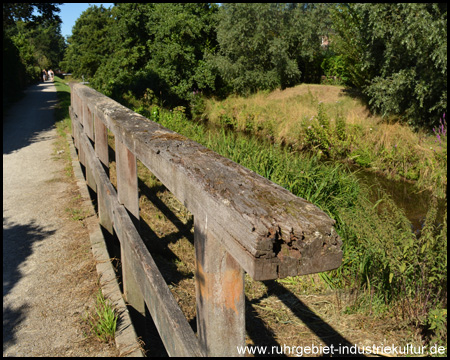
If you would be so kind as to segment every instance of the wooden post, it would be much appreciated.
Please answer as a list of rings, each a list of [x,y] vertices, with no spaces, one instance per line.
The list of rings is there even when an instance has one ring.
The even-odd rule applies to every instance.
[[[96,193],[97,193],[97,187],[94,176],[91,169],[90,168],[89,163],[90,162],[86,161],[86,182],[89,187]]]
[[[95,144],[95,151],[97,156],[104,166],[108,176],[109,176],[109,166],[108,143],[108,133],[107,128],[96,113],[94,116]]]
[[[80,163],[84,166],[86,166],[86,161],[83,147],[80,143],[80,141],[78,141],[79,145],[78,149],[79,155],[79,159]],[[78,134],[79,138],[81,135],[82,134]],[[81,120],[81,118],[78,119]],[[82,129],[81,131],[83,131]]]
[[[106,201],[106,196],[110,195],[109,190],[99,184],[97,190],[98,211],[99,223],[112,235],[114,235],[113,222],[109,214],[108,207]]]
[[[93,115],[91,110],[88,105],[89,104],[84,104],[83,107],[83,115],[84,119],[83,120],[84,130],[87,135],[90,139],[94,141],[94,128]]]
[[[119,203],[123,204],[127,210],[136,228],[139,229],[139,205],[138,192],[137,169],[136,157],[116,136],[115,141],[116,163],[117,189]],[[145,301],[139,284],[134,277],[132,270],[133,266],[129,263],[130,259],[130,255],[126,253],[127,247],[121,244],[122,273],[124,294],[127,302],[142,316],[137,321],[137,325],[141,330],[145,331]]]
[[[97,114],[94,114],[95,145],[95,151],[97,156],[103,165],[105,171],[107,176],[109,176],[109,166],[108,143],[108,139],[107,128],[98,116]],[[113,224],[106,207],[105,198],[107,195],[106,193],[107,189],[98,189],[97,194],[98,205],[99,221],[102,226],[111,234],[113,234]]]
[[[137,169],[136,156],[116,137],[115,141],[116,163],[117,186],[119,203],[123,204],[129,212],[139,222],[139,205],[138,190]]]
[[[196,258],[196,271],[195,282],[196,286],[197,326],[199,340],[208,356],[238,356],[237,347],[245,345],[245,306],[244,283],[244,271],[237,262],[208,231],[207,217],[201,218],[194,216],[194,239]]]
[[[83,109],[85,119],[84,120],[84,130],[87,136],[93,141],[95,141],[94,134],[94,128],[93,115],[87,103],[83,105],[84,109],[84,111]],[[95,192],[97,192],[97,189],[94,177],[93,176],[92,172],[89,166],[89,162],[86,162],[86,180],[89,187]]]

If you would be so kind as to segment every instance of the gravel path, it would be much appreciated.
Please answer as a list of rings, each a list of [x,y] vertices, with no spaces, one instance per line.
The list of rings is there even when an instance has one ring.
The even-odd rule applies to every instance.
[[[31,86],[26,92],[26,96],[13,106],[3,120],[3,356],[117,356],[115,348],[100,343],[83,335],[83,323],[81,318],[94,304],[92,292],[96,289],[96,272],[89,246],[88,234],[81,221],[73,221],[67,209],[74,205],[78,189],[64,174],[65,162],[55,155],[54,141],[57,135],[54,125],[54,107],[57,103],[56,87],[50,82]]]

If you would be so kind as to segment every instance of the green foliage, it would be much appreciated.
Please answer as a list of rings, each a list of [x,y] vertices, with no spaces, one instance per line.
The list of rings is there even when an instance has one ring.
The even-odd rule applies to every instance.
[[[344,84],[348,82],[349,78],[345,64],[344,59],[342,55],[327,55],[323,60],[321,64],[321,69],[322,67],[323,72],[327,79],[326,83],[330,83],[336,85]]]
[[[330,45],[332,52],[340,56],[344,65],[346,72],[348,75],[345,84],[360,88],[365,85],[365,81],[370,75],[364,65],[364,48],[365,34],[362,27],[364,25],[357,10],[356,5],[344,4],[340,4],[331,10],[332,26],[334,31],[331,36],[330,41]]]
[[[73,28],[72,36],[67,39],[69,45],[63,61],[59,64],[66,72],[70,72],[76,77],[80,78],[84,75],[87,79],[93,77],[100,65],[106,61],[107,57],[111,55],[112,49],[114,45],[109,35],[110,28],[109,26],[113,21],[110,9],[105,9],[101,4],[100,8],[94,5],[84,11],[77,20]]]
[[[151,14],[151,20],[148,27],[148,31],[153,40],[148,49],[152,55],[146,66],[156,72],[174,94],[181,99],[187,99],[190,93],[196,89],[207,91],[214,89],[214,78],[209,68],[203,61],[204,52],[215,46],[215,19],[214,14],[217,10],[217,5],[201,4],[189,4],[156,4],[155,9]]]
[[[17,97],[25,87],[38,81],[42,67],[56,69],[64,51],[64,40],[60,31],[60,17],[55,13],[60,11],[56,3],[39,4],[31,3],[21,4],[3,3],[3,98],[7,101]],[[34,11],[39,14],[35,16]]]
[[[434,344],[438,344],[438,346],[447,346],[447,309],[444,309],[439,306],[429,312],[425,324],[428,330],[432,332],[431,338],[430,339],[430,343]]]
[[[62,5],[62,3],[3,3],[3,31],[10,31],[15,25],[16,21],[22,21],[30,24],[31,27],[41,24],[47,21],[61,23],[61,19],[56,13],[61,12],[57,5]]]
[[[440,114],[447,110],[447,4],[417,3],[394,3],[372,4],[341,4],[333,12],[333,24],[336,34],[332,40],[334,52],[342,56],[349,76],[347,84],[362,88],[373,110],[385,116],[395,114],[407,119],[411,125],[425,125],[431,128]]]
[[[276,4],[223,4],[219,12],[219,21],[217,31],[217,38],[219,45],[219,53],[211,61],[221,76],[234,92],[241,94],[253,92],[260,88],[273,89],[278,85],[277,73],[271,60],[269,53],[280,47],[281,43],[271,45],[280,34],[281,26],[280,22],[281,8]]]
[[[279,87],[283,88],[297,84],[302,76],[312,78],[311,74],[314,73],[314,67],[321,55],[320,46],[320,35],[325,35],[326,12],[323,5],[258,3],[230,4],[222,5],[219,12],[219,21],[217,29],[217,37],[219,45],[219,50],[216,55],[209,57],[209,61],[219,73],[232,92],[243,95],[247,95],[258,90],[271,90]]]
[[[446,213],[442,224],[436,225],[443,220],[436,221],[437,202],[432,199],[422,233],[418,239],[410,230],[410,225],[403,213],[398,209],[390,198],[385,196],[374,205],[361,198],[352,210],[342,208],[340,213],[346,226],[346,239],[341,279],[355,279],[358,287],[363,286],[369,293],[374,292],[380,295],[386,304],[396,305],[401,311],[396,315],[417,326],[425,325],[436,336],[440,336],[443,322],[442,313],[437,314],[439,307],[446,304],[447,284],[447,264]]]
[[[196,121],[204,119],[204,115],[206,107],[205,100],[202,93],[197,90],[192,92],[190,100],[190,112],[192,116],[192,119]]]
[[[313,150],[321,156],[325,156],[327,158],[337,158],[344,157],[350,152],[351,136],[348,135],[345,119],[338,113],[337,117],[331,122],[323,103],[319,101],[317,116],[314,116],[309,119],[305,119],[302,123],[303,131],[303,136],[302,140],[304,148],[308,148]]]
[[[218,7],[212,4],[136,3],[120,3],[111,9],[115,21],[109,26],[107,31],[114,44],[114,48],[103,58],[92,82],[95,87],[109,96],[119,99],[129,90],[139,99],[149,87],[159,98],[163,98],[167,105],[173,106],[180,105],[187,106],[193,90],[200,90],[208,94],[214,90],[216,77],[207,63],[203,59],[204,54],[212,50],[216,45],[214,15]]]
[[[90,325],[90,329],[91,333],[95,336],[102,342],[109,342],[114,341],[115,331],[116,331],[118,315],[112,306],[109,300],[105,299],[100,288],[97,294],[97,300],[95,308],[95,313],[91,314],[86,314],[84,321]]]

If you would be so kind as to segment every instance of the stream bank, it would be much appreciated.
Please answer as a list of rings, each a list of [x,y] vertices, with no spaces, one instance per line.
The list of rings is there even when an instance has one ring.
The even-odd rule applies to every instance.
[[[390,196],[398,208],[402,210],[407,218],[411,223],[411,229],[417,235],[419,235],[427,215],[433,195],[431,191],[427,190],[419,190],[413,181],[390,179],[383,174],[372,171],[352,163],[344,162],[344,166],[351,173],[361,182],[367,185],[370,189],[370,201],[375,204],[381,198],[383,193]],[[248,131],[236,131],[235,129],[224,127],[227,134],[238,134],[247,138],[255,138],[271,144],[271,146],[277,146],[273,139],[258,135],[255,135]],[[442,224],[447,206],[447,200],[437,198],[438,205],[436,221],[436,225]],[[202,122],[208,132],[217,133],[224,130],[224,128],[213,123],[209,122]],[[324,160],[325,164],[335,165],[332,162]],[[279,145],[283,148],[287,145]]]
[[[430,202],[433,195],[430,191],[425,190],[419,191],[414,183],[402,180],[392,180],[381,174],[366,170],[357,166],[350,166],[349,169],[360,181],[366,184],[371,188],[370,195],[370,200],[375,204],[380,198],[380,189],[391,197],[397,206],[404,211],[405,215],[411,223],[412,231],[418,236],[424,224],[425,219],[430,206]],[[446,199],[437,199],[438,205],[438,211],[436,221],[436,225],[441,224],[447,207],[447,203]]]

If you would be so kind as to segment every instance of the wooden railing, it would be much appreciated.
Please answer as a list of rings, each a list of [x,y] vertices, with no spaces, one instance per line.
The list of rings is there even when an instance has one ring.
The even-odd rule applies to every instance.
[[[267,280],[320,272],[337,268],[342,262],[341,241],[333,227],[334,221],[314,205],[270,181],[187,138],[165,128],[130,110],[87,86],[71,82],[71,101],[70,112],[74,142],[79,154],[80,162],[85,166],[87,182],[97,193],[99,220],[103,227],[112,233],[114,228],[120,242],[124,292],[127,302],[143,314],[146,304],[169,356],[238,355],[237,346],[245,346],[245,315],[244,270],[255,280]],[[191,328],[174,298],[139,234],[139,214],[137,168],[137,158],[187,207],[194,217],[194,243],[196,259],[195,279],[197,320],[197,337]],[[107,128],[115,135],[117,194],[108,177],[108,155]]]

